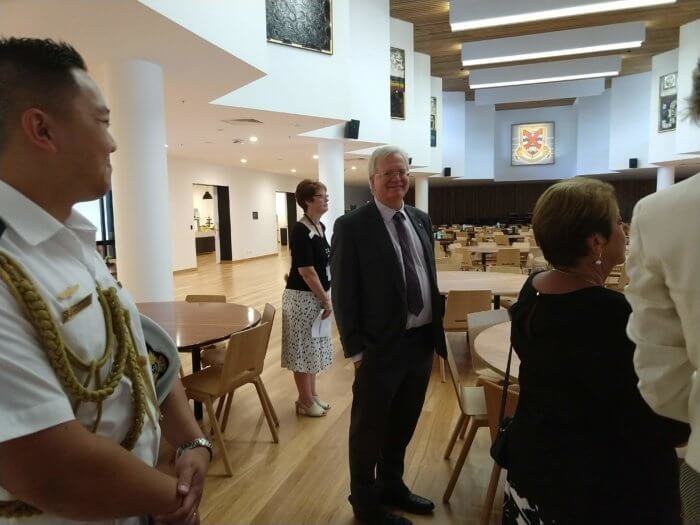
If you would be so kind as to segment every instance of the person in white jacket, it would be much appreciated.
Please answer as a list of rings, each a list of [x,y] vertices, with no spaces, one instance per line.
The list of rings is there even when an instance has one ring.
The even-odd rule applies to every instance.
[[[654,411],[664,416],[690,423],[691,431],[685,461],[681,469],[681,488],[686,524],[700,524],[700,382],[696,379],[700,361],[700,251],[697,244],[700,237],[700,173],[665,190],[642,199],[635,207],[631,228],[630,252],[627,261],[627,270],[631,281],[624,292],[633,309],[627,328],[628,336],[637,345],[634,358],[641,394]],[[689,99],[689,117],[700,124],[700,61],[693,75],[693,93]]]

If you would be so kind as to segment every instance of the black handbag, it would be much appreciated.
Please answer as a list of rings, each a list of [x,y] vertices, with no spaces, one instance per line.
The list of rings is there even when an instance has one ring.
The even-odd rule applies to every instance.
[[[501,399],[501,403],[499,417],[499,423],[497,433],[492,443],[490,450],[490,455],[498,465],[505,469],[509,469],[508,446],[507,448],[509,434],[508,430],[514,417],[504,417],[508,389],[509,385],[511,361],[513,350],[513,346],[511,342],[506,368]]]

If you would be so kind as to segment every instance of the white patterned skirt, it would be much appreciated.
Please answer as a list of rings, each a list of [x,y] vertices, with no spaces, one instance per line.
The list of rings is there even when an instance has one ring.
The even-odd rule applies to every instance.
[[[311,291],[304,291],[285,289],[282,300],[282,339],[281,366],[296,372],[311,373],[317,373],[328,368],[333,363],[331,337],[312,338],[312,326],[321,311],[321,303]]]

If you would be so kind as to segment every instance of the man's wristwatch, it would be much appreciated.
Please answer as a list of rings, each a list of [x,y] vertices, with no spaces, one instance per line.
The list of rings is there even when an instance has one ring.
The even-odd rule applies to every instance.
[[[185,452],[192,449],[202,447],[208,450],[211,462],[213,457],[213,453],[212,444],[209,440],[203,437],[201,437],[194,440],[185,443],[181,445],[177,448],[176,454],[176,458],[178,458]]]

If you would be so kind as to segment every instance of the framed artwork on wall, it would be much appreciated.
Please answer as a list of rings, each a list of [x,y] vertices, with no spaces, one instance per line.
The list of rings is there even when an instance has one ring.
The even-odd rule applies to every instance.
[[[677,110],[677,72],[664,75],[660,77],[659,92],[659,109],[658,132],[664,132],[676,130]]]
[[[437,131],[437,97],[430,97],[430,147],[436,147],[437,145],[436,135]]]
[[[554,122],[541,122],[537,123],[532,123],[512,124],[511,129],[511,166],[525,166],[553,164],[555,151],[554,146],[555,133]]]
[[[332,0],[266,0],[266,17],[267,41],[328,54],[333,54],[332,35]]]
[[[390,96],[391,118],[398,119],[405,119],[405,50],[398,48],[390,47]]]

